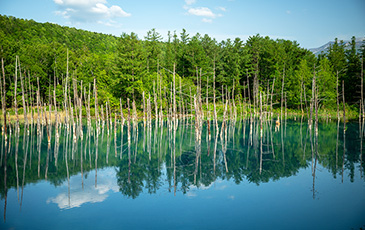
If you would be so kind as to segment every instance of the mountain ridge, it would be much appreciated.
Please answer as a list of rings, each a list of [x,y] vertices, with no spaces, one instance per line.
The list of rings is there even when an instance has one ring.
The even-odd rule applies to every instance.
[[[328,52],[328,48],[335,43],[334,41],[330,41],[325,44],[319,47],[315,48],[310,48],[309,50],[317,56],[318,55],[322,53],[326,53]],[[359,50],[364,43],[365,45],[365,37],[359,37],[361,38],[356,38],[356,50]],[[341,41],[342,41],[345,47],[345,51],[346,50],[350,49],[351,45],[351,40],[340,40],[337,42],[341,43]]]

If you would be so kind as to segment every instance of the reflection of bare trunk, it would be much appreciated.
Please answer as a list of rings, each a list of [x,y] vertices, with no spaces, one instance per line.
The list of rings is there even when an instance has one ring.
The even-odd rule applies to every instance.
[[[282,118],[283,112],[282,110],[283,108],[284,92],[284,88],[285,74],[285,66],[284,64],[283,73],[282,85],[281,98],[281,103],[280,114],[280,118],[282,122]]]
[[[70,179],[69,175],[68,158],[68,150],[69,152],[68,148],[69,132],[67,132],[66,140],[65,157],[66,172],[67,174],[68,190],[68,204],[70,208]]]
[[[124,119],[123,117],[121,124],[121,146],[120,155],[120,159],[122,159],[123,150],[124,142],[123,144],[124,133],[123,135],[124,131]]]
[[[306,147],[308,135],[309,129],[307,129],[305,140],[304,144],[303,153],[303,162],[305,159]]]
[[[134,138],[133,138],[135,146],[134,162],[135,163],[136,163],[136,159],[138,150],[138,129],[139,128],[134,129],[133,136],[134,134]],[[153,130],[149,131],[152,132],[152,131]],[[135,131],[136,129],[137,131]],[[150,141],[151,143],[151,140]]]
[[[262,168],[262,162],[263,158],[262,160],[262,156],[263,152],[262,154],[263,150],[263,145],[262,141],[263,143],[262,138],[263,140],[262,135],[261,133],[260,144],[260,165],[259,172],[261,176]],[[262,130],[261,131],[262,133]]]
[[[106,160],[107,165],[108,163],[108,161],[110,149],[110,137],[111,136],[107,135],[107,145]]]
[[[25,127],[24,131],[24,135],[23,142],[26,143],[26,146],[24,150],[24,143],[23,146],[23,151],[25,151],[23,161],[24,161],[23,168],[23,174],[22,185],[21,200],[20,207],[21,209],[23,199],[23,195],[25,180],[25,175],[27,160],[28,152],[29,136],[30,135],[27,135],[27,139],[25,142],[25,134],[27,127]]]
[[[227,146],[227,141],[228,143],[227,137],[228,139],[227,132],[227,126],[225,126],[225,136],[223,141],[222,139],[222,145],[223,155],[225,166],[226,173],[228,173],[228,168],[226,156]]]
[[[115,153],[115,157],[117,157],[117,126],[116,128],[117,120],[117,116],[115,112],[114,122],[115,120],[114,125],[114,139]]]
[[[4,157],[4,195],[5,193],[4,198],[4,224],[6,221],[6,216],[7,200],[7,150],[6,143],[5,141]]]
[[[173,139],[173,165],[174,169],[173,167],[174,183],[174,196],[176,196],[176,189],[177,191],[176,183],[177,185],[176,178],[176,131],[177,127],[175,122],[174,128]]]
[[[19,138],[19,132],[16,132],[15,138],[16,138],[15,155],[15,162],[16,176],[17,192],[18,202],[19,200],[19,183],[18,166],[18,154]]]
[[[83,157],[84,159],[83,154],[83,144],[81,140],[80,143],[80,149],[81,147],[80,152],[80,163],[81,173],[82,185],[82,189],[84,189],[83,173]],[[86,147],[85,145],[85,149],[86,151]]]
[[[98,144],[99,138],[97,134],[96,136],[96,141],[95,145],[96,143],[95,152],[96,150],[95,159],[95,189],[97,186],[97,169],[98,153]]]
[[[315,160],[313,172],[312,177],[313,175],[313,188],[312,186],[313,194],[313,199],[315,199],[316,190],[315,189],[315,182],[316,172],[316,168],[318,157],[317,158],[318,154],[318,141],[316,138],[316,145],[315,143],[316,147]]]
[[[219,133],[217,130],[215,140],[214,150],[213,161],[213,168],[214,174],[215,176],[216,166],[216,156],[217,146]]]
[[[45,176],[46,181],[47,180],[48,172],[49,161],[50,149],[51,146],[49,142],[48,144],[47,153],[46,163]]]
[[[363,136],[362,132],[363,132],[362,124],[360,121],[359,125],[359,129],[360,145],[359,161],[360,163],[360,172],[361,178],[363,177],[362,168],[362,159],[363,143],[362,145],[363,140]]]
[[[283,134],[284,136],[283,130],[283,126],[281,126],[281,138],[282,152],[282,161],[284,168],[285,166],[285,161],[284,146],[284,141]]]
[[[343,103],[343,116],[344,122],[343,126],[344,124],[343,133],[343,151],[342,168],[342,182],[343,184],[344,168],[345,155],[346,149],[346,118],[345,102],[344,85],[344,81],[342,81],[342,87]]]
[[[131,183],[130,179],[131,169],[131,154],[130,141],[128,141],[128,181],[129,185]],[[128,101],[129,103],[129,100]]]
[[[338,118],[337,127],[337,131],[336,146],[336,163],[335,168],[336,166],[336,170],[337,172],[338,162],[338,149],[339,135],[339,129],[340,121]]]

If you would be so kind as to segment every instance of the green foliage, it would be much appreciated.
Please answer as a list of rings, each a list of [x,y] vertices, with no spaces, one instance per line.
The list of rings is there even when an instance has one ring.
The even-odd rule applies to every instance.
[[[259,91],[266,93],[267,87],[271,88],[275,78],[273,101],[275,106],[280,105],[281,84],[285,75],[284,88],[286,93],[288,107],[297,109],[304,100],[310,101],[312,88],[311,81],[315,70],[319,88],[321,106],[331,108],[336,102],[336,77],[338,73],[340,82],[344,79],[346,101],[351,104],[358,103],[360,86],[360,57],[355,46],[355,37],[351,43],[351,49],[345,52],[345,45],[336,39],[334,44],[330,46],[328,54],[316,57],[309,51],[300,47],[298,42],[280,39],[276,40],[258,35],[250,36],[246,42],[239,38],[226,40],[219,43],[208,35],[191,35],[184,29],[179,33],[168,33],[168,39],[164,43],[161,35],[154,29],[149,30],[144,40],[139,39],[135,33],[128,34],[124,33],[119,37],[70,28],[48,23],[42,23],[5,16],[0,16],[0,55],[4,60],[7,94],[7,107],[13,106],[15,57],[19,55],[22,74],[28,81],[26,88],[28,98],[35,98],[38,77],[40,82],[40,92],[43,102],[48,103],[48,91],[52,93],[55,85],[58,104],[62,104],[67,73],[67,52],[68,54],[69,91],[73,99],[72,79],[77,80],[78,92],[81,92],[81,80],[87,92],[93,89],[93,82],[96,78],[100,103],[105,103],[108,99],[116,110],[119,106],[119,98],[121,98],[124,106],[127,98],[137,101],[137,108],[142,101],[142,93],[153,98],[155,89],[158,105],[166,106],[169,101],[174,66],[175,66],[178,100],[189,101],[190,90],[194,92],[201,72],[201,88],[203,97],[207,96],[212,103],[214,72],[217,99],[221,96],[222,87],[232,92],[234,87],[234,97],[248,101],[248,96],[253,97],[253,80],[258,79]],[[180,78],[182,82],[181,92],[184,97],[180,99]],[[17,92],[22,92],[19,83]],[[249,83],[250,89],[246,89]]]
[[[328,106],[335,105],[336,103],[336,77],[330,64],[330,62],[327,58],[323,58],[320,62],[319,71],[318,69],[317,75],[317,79],[318,97],[320,101],[323,101],[323,105]]]

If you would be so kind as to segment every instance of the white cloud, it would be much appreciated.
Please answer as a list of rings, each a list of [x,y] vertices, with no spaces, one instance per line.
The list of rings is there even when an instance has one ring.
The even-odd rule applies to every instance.
[[[195,1],[197,0],[185,0],[185,2],[187,5],[191,5],[197,2]]]
[[[291,11],[289,10],[286,11],[287,14],[291,14]]]
[[[95,177],[91,172],[87,179],[84,180],[84,187],[82,188],[80,179],[81,179],[80,175],[74,176],[70,178],[70,193],[68,193],[67,182],[64,183],[61,190],[64,190],[55,197],[51,197],[47,200],[47,204],[54,203],[61,209],[69,209],[73,208],[80,207],[84,204],[89,203],[95,203],[102,202],[107,199],[110,193],[115,193],[119,191],[119,186],[117,185],[117,181],[113,179],[116,171],[112,168],[108,168],[102,170],[98,172],[97,182],[97,187],[95,187],[94,182]]]
[[[225,12],[228,10],[224,7],[217,7],[217,9]]]
[[[96,22],[102,20],[120,17],[128,17],[132,15],[124,11],[120,6],[114,5],[110,7],[107,6],[107,0],[54,0],[55,4],[58,4],[59,10],[55,12],[57,16],[58,14],[69,20],[76,22]]]
[[[183,7],[187,12],[187,15],[191,15],[195,16],[202,17],[202,22],[208,23],[212,23],[214,18],[221,17],[224,15],[215,13],[209,8],[207,7],[191,7],[191,5],[196,3],[196,0],[185,0],[185,4],[186,3]],[[221,11],[225,12],[226,10],[226,8],[222,7],[215,7],[215,9]]]
[[[209,8],[205,7],[199,7],[195,8],[191,8],[188,10],[188,14],[198,16],[208,17],[213,18],[215,18],[219,15],[214,14]]]
[[[197,196],[197,194],[193,192],[187,192],[186,194],[188,198],[192,198]]]
[[[202,21],[207,23],[211,23],[214,21],[211,19],[203,18]]]

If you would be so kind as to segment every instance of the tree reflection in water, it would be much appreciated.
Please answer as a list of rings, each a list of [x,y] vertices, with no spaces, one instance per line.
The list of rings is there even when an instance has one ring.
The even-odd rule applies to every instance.
[[[1,199],[5,199],[5,211],[6,207],[7,191],[16,187],[20,205],[22,203],[24,186],[45,179],[57,187],[67,181],[69,198],[71,190],[70,177],[81,173],[81,185],[84,189],[84,179],[90,172],[95,171],[95,188],[98,184],[98,170],[108,167],[114,167],[120,192],[127,197],[136,198],[142,193],[155,193],[162,188],[175,194],[179,192],[186,194],[191,188],[208,187],[217,180],[232,180],[238,184],[245,180],[258,185],[265,182],[295,175],[302,168],[312,167],[313,180],[313,199],[316,193],[315,187],[316,169],[319,164],[332,173],[334,178],[340,174],[343,180],[345,171],[349,171],[350,181],[354,181],[355,164],[361,163],[359,169],[363,177],[362,144],[363,125],[356,123],[349,123],[341,127],[340,123],[318,123],[318,135],[308,128],[307,122],[302,117],[300,122],[289,120],[277,128],[274,120],[259,120],[253,119],[234,121],[227,120],[224,124],[218,123],[220,131],[213,124],[209,129],[206,123],[195,124],[195,122],[187,119],[172,118],[166,121],[151,122],[147,117],[147,125],[130,121],[113,121],[119,123],[109,126],[110,132],[115,134],[102,137],[107,127],[94,122],[91,126],[80,126],[80,123],[73,123],[76,128],[54,124],[57,128],[48,127],[52,141],[48,146],[48,139],[43,137],[48,128],[40,123],[26,127],[22,125],[6,140],[1,135],[1,168],[0,189]],[[86,133],[85,137],[78,132]],[[341,129],[346,129],[346,134]]]

